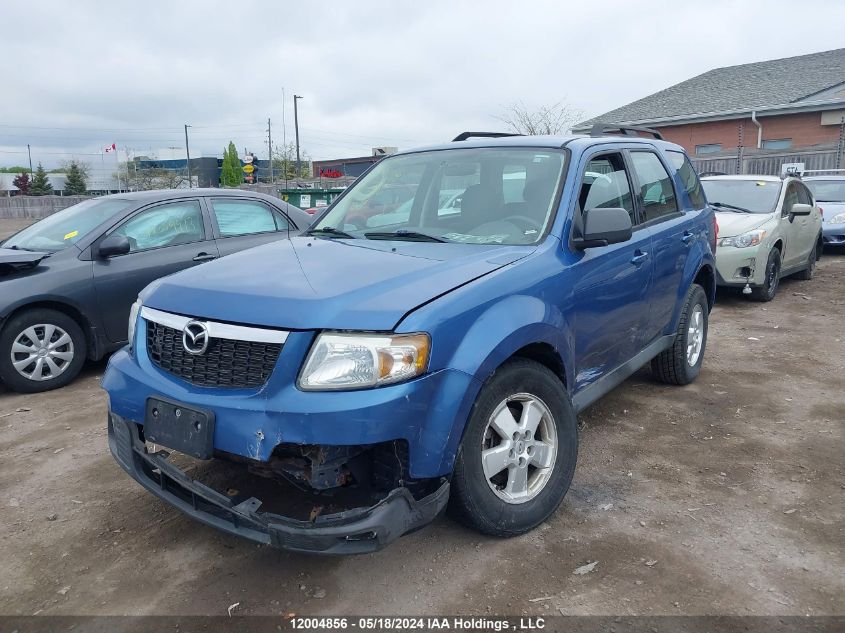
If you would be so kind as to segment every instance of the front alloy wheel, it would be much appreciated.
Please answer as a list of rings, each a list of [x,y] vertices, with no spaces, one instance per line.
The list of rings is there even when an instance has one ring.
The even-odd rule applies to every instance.
[[[565,386],[558,375],[542,364],[525,358],[516,358],[505,363],[486,381],[476,400],[466,427],[453,471],[449,508],[452,515],[465,524],[484,533],[499,536],[514,536],[532,529],[551,515],[560,504],[572,481],[577,457],[577,420]]]
[[[542,491],[549,479],[557,452],[557,433],[551,413],[546,405],[538,397],[525,393],[518,393],[502,401],[490,417],[482,440],[482,461],[485,477],[490,488],[496,495],[507,503],[516,504],[524,503],[534,498]]]

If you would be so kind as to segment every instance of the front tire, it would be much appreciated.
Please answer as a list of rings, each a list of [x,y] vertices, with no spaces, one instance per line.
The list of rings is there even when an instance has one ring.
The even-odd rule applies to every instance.
[[[485,383],[474,405],[459,451],[452,478],[449,510],[453,516],[466,525],[486,534],[505,537],[514,536],[531,530],[550,516],[558,507],[570,486],[576,465],[578,442],[577,420],[563,383],[551,370],[536,362],[525,359],[514,359],[506,363]]]
[[[752,299],[761,302],[767,302],[773,300],[776,295],[779,286],[781,267],[781,256],[780,252],[777,248],[773,248],[770,252],[767,261],[764,285],[758,288],[754,288],[751,295]]]
[[[22,393],[37,393],[61,387],[67,384],[76,377],[84,364],[87,350],[86,340],[82,330],[75,320],[63,313],[52,309],[39,308],[26,311],[11,318],[0,333],[0,380],[13,390]]]
[[[700,372],[704,357],[708,328],[709,306],[706,293],[700,285],[694,283],[687,292],[673,346],[662,352],[651,361],[651,370],[656,379],[668,384],[685,385],[696,379]]]

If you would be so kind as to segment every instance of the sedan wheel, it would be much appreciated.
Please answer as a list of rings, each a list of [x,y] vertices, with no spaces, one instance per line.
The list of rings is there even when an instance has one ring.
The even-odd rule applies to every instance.
[[[27,328],[16,337],[11,349],[11,355],[12,365],[21,376],[30,380],[39,381],[55,379],[67,370],[70,366],[74,357],[74,346],[70,335],[60,327],[50,324],[37,324]]]

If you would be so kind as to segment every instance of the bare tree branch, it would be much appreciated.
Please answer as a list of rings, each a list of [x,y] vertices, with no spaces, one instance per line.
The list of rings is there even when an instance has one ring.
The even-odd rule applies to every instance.
[[[504,108],[501,114],[494,117],[508,126],[510,130],[518,134],[531,135],[556,135],[568,132],[573,125],[583,118],[583,112],[567,103],[562,101],[549,105],[543,105],[531,110],[525,103],[521,102],[515,102]]]

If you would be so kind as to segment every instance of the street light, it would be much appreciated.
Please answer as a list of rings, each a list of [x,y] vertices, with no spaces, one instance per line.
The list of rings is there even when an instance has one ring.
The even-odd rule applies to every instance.
[[[296,142],[296,177],[298,180],[301,176],[300,147],[298,123],[298,115],[297,100],[303,99],[303,97],[295,94],[294,97],[295,132]]]
[[[192,188],[192,179],[190,162],[190,158],[188,136],[188,128],[192,126],[185,124],[184,127],[185,133],[187,165],[187,172],[188,176],[189,188]]]

